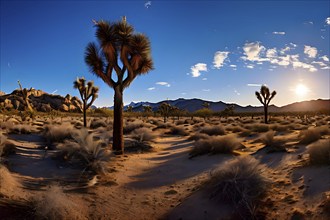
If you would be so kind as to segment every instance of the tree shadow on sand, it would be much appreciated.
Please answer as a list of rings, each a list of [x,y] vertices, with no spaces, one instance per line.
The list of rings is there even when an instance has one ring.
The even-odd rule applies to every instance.
[[[219,166],[223,163],[234,156],[230,155],[224,155],[202,156],[191,159],[189,159],[189,152],[192,142],[184,140],[179,142],[162,142],[166,144],[171,144],[171,146],[166,148],[155,157],[148,159],[151,163],[156,165],[151,167],[143,172],[137,175],[131,177],[138,179],[138,180],[128,183],[128,187],[143,189],[147,189],[170,185],[174,184],[182,180],[187,179],[211,170]]]

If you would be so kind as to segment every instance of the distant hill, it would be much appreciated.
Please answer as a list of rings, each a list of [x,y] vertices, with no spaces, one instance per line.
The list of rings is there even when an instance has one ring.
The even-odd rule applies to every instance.
[[[263,112],[263,106],[241,106],[237,104],[233,103],[225,103],[221,101],[217,102],[208,101],[200,99],[187,99],[179,98],[181,99],[162,101],[156,103],[146,102],[141,102],[135,103],[133,102],[123,108],[127,109],[128,106],[132,106],[134,111],[138,112],[143,110],[143,105],[148,105],[152,107],[153,111],[156,111],[161,104],[165,102],[180,109],[185,110],[192,112],[202,109],[205,102],[209,104],[209,108],[213,111],[223,111],[227,107],[231,105],[235,106],[235,112]],[[280,107],[273,105],[269,105],[269,112],[288,112],[311,111],[316,111],[325,110],[330,112],[330,100],[325,100],[320,99],[316,100],[306,101],[294,103]]]
[[[132,102],[124,107],[124,111],[130,106],[132,106],[134,112],[139,112],[143,111],[143,106],[147,105],[151,106],[153,111],[157,111],[159,106],[164,102],[183,110],[187,110],[189,112],[193,112],[202,109],[205,102],[209,104],[209,108],[214,111],[222,111],[227,107],[233,105],[235,112],[263,112],[263,106],[243,106],[233,103],[225,103],[221,101],[215,102],[195,98],[193,99],[188,99],[178,98],[180,99],[161,101],[156,103],[148,102],[140,102],[136,103]],[[33,107],[38,111],[48,112],[52,110],[57,110],[67,112],[80,112],[82,104],[78,98],[70,96],[69,94],[64,97],[57,95],[49,94],[41,90],[37,90],[32,88],[28,90],[30,100]],[[269,112],[287,112],[310,111],[316,111],[325,110],[330,113],[330,100],[325,100],[320,99],[316,100],[306,101],[294,103],[280,107],[273,105],[269,105]],[[9,110],[12,109],[23,110],[24,108],[22,96],[19,90],[15,90],[9,94],[0,93],[0,108]],[[91,107],[94,109],[97,107],[93,106]],[[111,109],[114,107],[108,107]]]

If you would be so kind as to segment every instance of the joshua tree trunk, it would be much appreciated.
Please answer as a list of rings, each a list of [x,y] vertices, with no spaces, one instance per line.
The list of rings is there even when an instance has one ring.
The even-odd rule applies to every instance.
[[[267,119],[268,115],[268,106],[264,105],[264,120],[265,124],[268,124],[268,117]]]
[[[116,154],[123,154],[124,150],[124,146],[123,129],[123,90],[120,85],[114,88],[115,93],[114,94],[114,108],[113,137],[113,149]]]
[[[86,101],[83,101],[83,115],[84,127],[87,127],[86,112]]]

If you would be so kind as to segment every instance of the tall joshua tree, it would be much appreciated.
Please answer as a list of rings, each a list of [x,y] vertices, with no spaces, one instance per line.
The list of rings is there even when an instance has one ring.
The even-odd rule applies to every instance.
[[[268,107],[270,102],[274,97],[276,95],[276,91],[273,91],[271,94],[268,87],[264,85],[261,86],[260,92],[256,91],[255,94],[258,100],[263,104],[264,108],[264,121],[267,125],[268,121]]]
[[[94,85],[93,81],[89,81],[86,86],[86,81],[83,77],[81,78],[77,78],[74,82],[74,88],[79,90],[80,95],[83,103],[83,109],[82,107],[83,113],[84,128],[85,127],[87,126],[86,116],[86,113],[87,109],[91,106],[98,96],[98,94],[99,88],[95,86]],[[88,100],[90,99],[91,97],[91,99],[88,104]]]
[[[151,57],[150,42],[145,34],[135,33],[133,27],[126,22],[126,17],[123,17],[122,21],[112,23],[104,21],[93,21],[95,25],[98,44],[93,43],[89,43],[86,48],[85,57],[85,62],[90,68],[91,72],[99,77],[110,87],[114,89],[114,111],[113,134],[113,150],[118,154],[122,154],[124,151],[123,128],[123,92],[125,88],[127,88],[138,75],[145,74],[153,69],[153,62]],[[119,60],[123,64],[119,66]],[[115,74],[112,73],[114,69]]]

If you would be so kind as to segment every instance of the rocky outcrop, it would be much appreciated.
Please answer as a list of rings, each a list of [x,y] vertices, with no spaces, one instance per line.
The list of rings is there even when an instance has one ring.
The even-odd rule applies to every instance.
[[[55,110],[66,112],[81,112],[82,107],[82,103],[77,97],[73,97],[69,94],[64,97],[59,95],[55,95],[49,94],[41,90],[38,90],[31,88],[28,91],[28,95],[29,101],[33,109],[37,111],[44,112],[49,112]],[[4,109],[8,110],[15,109],[21,111],[25,108],[23,99],[20,90],[15,90],[10,94],[6,94],[0,95],[0,109]]]

